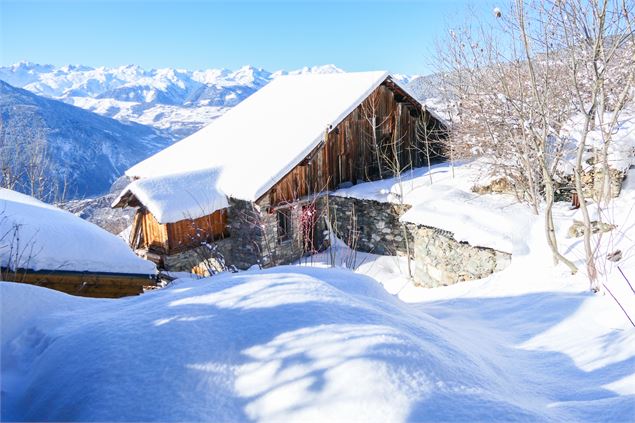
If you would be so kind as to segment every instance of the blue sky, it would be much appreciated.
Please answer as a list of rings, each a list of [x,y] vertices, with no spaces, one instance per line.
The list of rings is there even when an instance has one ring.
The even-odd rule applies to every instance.
[[[467,6],[466,0],[312,2],[304,1],[269,2],[263,1],[206,2],[202,1],[112,1],[76,0],[58,1],[0,0],[0,63],[5,66],[22,60],[59,65],[82,64],[93,66],[115,66],[134,63],[147,68],[170,67],[197,69],[220,67],[234,69],[246,64],[262,67],[271,71],[331,63],[349,71],[381,69],[404,73],[428,73],[432,70],[431,57],[436,38],[455,22],[462,22]],[[478,13],[490,14],[494,3],[474,1]]]

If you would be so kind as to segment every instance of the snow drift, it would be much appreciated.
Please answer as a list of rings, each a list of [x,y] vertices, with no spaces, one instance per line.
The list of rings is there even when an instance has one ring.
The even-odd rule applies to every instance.
[[[0,263],[2,267],[16,268],[76,271],[109,272],[141,274],[154,274],[156,270],[154,263],[138,258],[122,239],[70,213],[44,203],[26,195],[0,187]]]
[[[515,352],[492,342],[479,330],[460,333],[446,325],[443,318],[431,317],[422,306],[405,304],[385,292],[373,279],[344,270],[291,267],[221,275],[205,280],[182,280],[166,289],[117,301],[76,298],[41,288],[7,283],[0,284],[2,303],[2,385],[2,418],[7,420],[104,421],[337,421],[539,420],[577,418],[564,406],[548,406],[545,390],[555,400],[566,401],[562,393],[571,389],[570,383],[536,377],[512,360],[520,358],[529,367],[531,351]],[[618,416],[629,412],[627,397],[605,398]],[[547,364],[555,370],[560,361],[539,351],[541,358],[551,357]],[[517,300],[509,298],[503,301],[510,308]],[[429,308],[439,315],[443,314],[438,306]],[[569,398],[582,399],[571,392]]]

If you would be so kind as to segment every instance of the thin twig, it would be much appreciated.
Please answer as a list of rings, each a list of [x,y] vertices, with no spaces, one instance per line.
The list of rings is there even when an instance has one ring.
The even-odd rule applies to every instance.
[[[635,290],[631,284],[629,280],[623,272],[619,266],[617,266],[617,268],[623,277],[626,281],[630,288],[633,293],[634,294],[635,294]]]
[[[607,284],[602,284],[606,290],[612,297],[618,305],[622,310],[625,315],[628,319],[633,327],[635,327],[635,324],[619,301],[617,299],[608,288],[606,285]]]

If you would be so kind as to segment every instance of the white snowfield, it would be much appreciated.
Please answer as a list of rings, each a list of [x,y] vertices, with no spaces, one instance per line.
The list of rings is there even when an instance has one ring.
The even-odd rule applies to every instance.
[[[524,216],[514,230],[514,258],[508,268],[485,279],[432,289],[416,288],[406,276],[404,258],[357,253],[357,269],[326,268],[331,251],[303,261],[299,265],[221,275],[201,280],[181,279],[165,289],[119,300],[85,299],[27,285],[0,283],[2,420],[47,421],[547,421],[626,422],[635,416],[635,330],[610,295],[589,294],[580,240],[563,238],[576,212],[559,203],[554,214],[562,249],[582,270],[573,278],[564,266],[553,266],[545,244],[541,216]],[[617,263],[607,262],[605,285],[631,315],[635,317],[635,296],[616,268],[617,264],[633,282],[635,271],[635,245],[629,231],[635,226],[635,169],[631,171],[622,195],[608,211],[619,228],[603,238],[600,255],[620,248],[624,257]],[[332,251],[340,264],[353,252],[335,242]],[[423,173],[410,181],[423,192],[429,175]],[[434,168],[434,182],[450,172],[448,167]],[[504,206],[500,212],[512,220],[519,210]],[[447,179],[444,185],[458,189],[465,183],[457,171],[456,186]],[[392,196],[388,190],[374,188],[375,196]]]
[[[26,268],[34,270],[55,270],[128,273],[137,274],[154,274],[156,270],[155,264],[137,257],[122,239],[70,213],[39,201],[29,196],[6,189],[0,188],[0,266],[12,268]]]
[[[2,420],[51,421],[474,421],[630,421],[635,410],[633,383],[635,332],[627,327],[607,299],[575,290],[535,292],[525,286],[525,292],[498,296],[486,291],[484,297],[464,289],[454,299],[442,290],[420,304],[407,304],[390,295],[371,278],[342,269],[323,269],[294,266],[224,275],[202,280],[182,280],[163,290],[117,301],[79,298],[38,287],[7,283],[0,284],[2,307]],[[506,281],[518,290],[521,283]],[[527,277],[521,285],[533,283]]]
[[[322,141],[326,130],[337,125],[375,89],[389,76],[386,72],[362,72],[356,73],[292,75],[277,78],[203,129],[134,166],[126,172],[127,176],[146,178],[210,168],[220,168],[218,186],[227,196],[249,201],[256,200],[306,156]]]
[[[135,180],[128,185],[113,202],[113,206],[117,204],[124,195],[133,194],[152,214],[160,224],[176,222],[185,219],[194,219],[211,214],[215,211],[228,207],[227,197],[221,192],[217,186],[220,170],[214,168],[191,172],[172,174]]]

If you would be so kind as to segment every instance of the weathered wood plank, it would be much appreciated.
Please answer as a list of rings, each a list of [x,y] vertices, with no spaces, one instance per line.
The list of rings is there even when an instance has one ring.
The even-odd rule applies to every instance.
[[[57,290],[75,295],[98,297],[118,297],[141,294],[144,287],[156,285],[156,281],[148,275],[115,274],[109,273],[97,274],[79,272],[53,271],[31,271],[23,269],[13,272],[2,269],[2,279],[6,281],[35,285]]]

